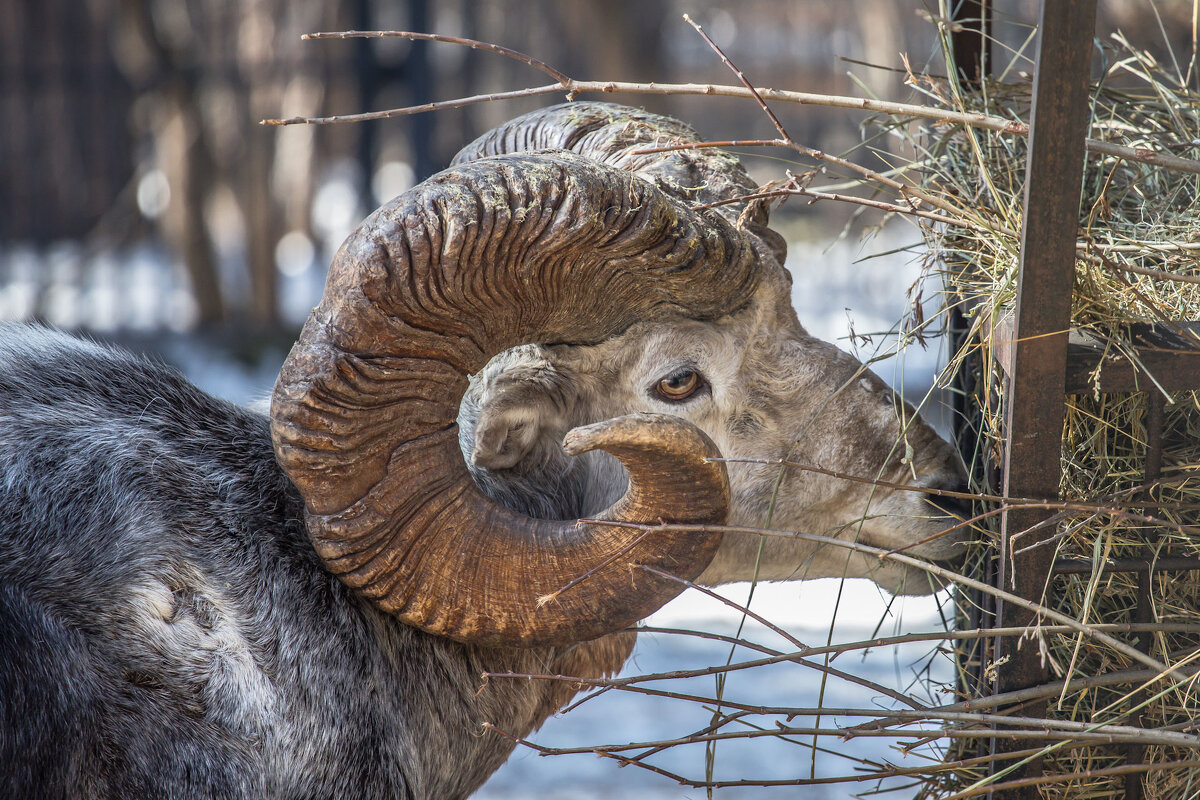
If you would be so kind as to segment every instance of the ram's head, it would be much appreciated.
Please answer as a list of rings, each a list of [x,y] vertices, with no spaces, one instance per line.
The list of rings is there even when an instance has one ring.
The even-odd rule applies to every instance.
[[[310,536],[330,569],[385,610],[430,632],[480,644],[558,644],[591,638],[632,624],[681,591],[682,584],[636,565],[710,583],[839,575],[868,576],[893,591],[928,592],[930,583],[918,571],[787,539],[661,530],[578,523],[576,515],[640,522],[723,523],[840,535],[939,559],[952,554],[955,536],[936,538],[951,519],[917,494],[764,463],[726,465],[711,456],[789,459],[869,479],[928,486],[954,485],[960,478],[951,449],[853,358],[805,333],[791,307],[782,241],[768,228],[765,209],[744,203],[697,208],[753,192],[754,185],[734,158],[714,150],[636,151],[696,141],[691,129],[674,120],[619,106],[579,102],[527,115],[487,134],[460,153],[455,165],[380,208],[343,244],[331,268],[325,294],[280,374],[273,399],[272,424],[278,458],[306,500]]]

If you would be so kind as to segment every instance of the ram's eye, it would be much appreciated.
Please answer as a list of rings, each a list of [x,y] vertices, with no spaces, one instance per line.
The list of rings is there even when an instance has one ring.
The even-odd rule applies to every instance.
[[[682,401],[691,397],[704,386],[704,381],[698,372],[690,369],[681,369],[660,380],[656,385],[655,390],[659,397],[667,401],[674,402]]]

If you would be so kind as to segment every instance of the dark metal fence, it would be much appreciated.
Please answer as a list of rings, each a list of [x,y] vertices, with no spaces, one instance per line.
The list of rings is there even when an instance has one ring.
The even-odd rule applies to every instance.
[[[1005,373],[1005,445],[999,472],[979,477],[983,486],[996,486],[1003,497],[1057,498],[1060,482],[1064,397],[1097,389],[1106,393],[1144,392],[1146,400],[1146,484],[1158,480],[1162,468],[1163,394],[1139,385],[1137,370],[1129,361],[1111,358],[1072,334],[1070,317],[1084,144],[1090,112],[1088,91],[1090,55],[1096,22],[1096,0],[1044,0],[1041,9],[1019,267],[1015,316],[994,326],[989,343]],[[981,567],[983,581],[1037,603],[1052,576],[1091,572],[1094,564],[1054,558],[1054,547],[1036,547],[1055,532],[1044,525],[1052,509],[1024,508],[1003,511],[999,552]],[[1017,691],[1050,682],[1051,676],[1038,648],[1013,636],[973,643],[960,651],[960,664],[971,678],[964,692],[974,697]],[[1200,390],[1200,349],[1154,343],[1139,352],[1165,391]],[[1198,559],[1173,556],[1169,548],[1154,560],[1132,558],[1104,564],[1105,571],[1137,573],[1138,589],[1134,623],[1150,623],[1152,615],[1151,584],[1154,573],[1200,571]],[[959,9],[961,24],[954,47],[965,63],[980,65],[972,79],[988,73],[988,3],[964,2]],[[964,604],[970,627],[1027,628],[1036,622],[1034,613],[980,593]],[[975,444],[979,433],[977,412],[960,403],[958,438],[970,464],[988,469]],[[1031,800],[1041,795],[1033,781],[1042,769],[1035,759],[1003,779],[1022,786],[993,794],[1013,800]],[[957,378],[966,398],[976,397],[976,360]],[[1141,799],[1146,772],[1126,777],[1126,797]],[[1146,752],[1143,745],[1124,745],[1125,763],[1140,764]],[[993,753],[1017,748],[999,733],[984,749]],[[1045,700],[1022,704],[1019,714],[1044,717]],[[1135,644],[1149,653],[1150,636],[1143,632]],[[1181,321],[1171,327],[1200,330],[1200,323]],[[1160,337],[1148,329],[1139,336],[1147,342]],[[1021,547],[1014,549],[1013,538],[1022,535]]]

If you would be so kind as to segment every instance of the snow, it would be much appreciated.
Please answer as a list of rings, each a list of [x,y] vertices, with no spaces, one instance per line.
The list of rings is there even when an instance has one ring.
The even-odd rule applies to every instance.
[[[756,587],[752,609],[806,645],[860,641],[905,631],[941,628],[938,606],[947,604],[946,596],[901,599],[888,610],[891,599],[867,582],[826,580],[789,584],[767,584]],[[706,797],[704,789],[683,787],[667,777],[591,754],[542,756],[520,747],[476,796],[489,800],[523,800],[527,798],[592,798],[631,796],[653,800]],[[925,763],[933,750],[921,749],[906,758],[894,748],[891,739],[822,737],[814,760],[811,735],[721,741],[715,747],[713,777],[717,780],[789,780],[850,775],[862,767],[860,760],[909,766]],[[560,748],[668,740],[686,737],[712,723],[711,710],[698,702],[609,691],[547,722],[531,739],[541,745]],[[725,700],[764,706],[886,709],[901,707],[885,693],[834,677],[822,684],[822,672],[812,666],[786,663],[729,673],[722,692]],[[948,657],[933,654],[933,643],[918,642],[847,652],[832,661],[837,668],[889,688],[922,696],[918,677],[925,669],[935,681],[949,681],[954,673]],[[623,677],[705,667],[762,657],[760,653],[719,642],[676,634],[642,633]],[[781,637],[714,600],[690,591],[647,620],[647,625],[735,635],[759,644],[795,651]],[[720,798],[813,798],[840,797],[877,788],[875,780],[858,784],[725,788],[714,792]],[[707,759],[704,744],[675,745],[647,760],[655,766],[693,780],[704,780]],[[641,685],[711,698],[716,696],[716,677],[708,676],[679,680],[659,680]],[[803,727],[815,725],[814,717],[761,716],[748,720],[767,729],[777,722]],[[861,723],[865,718],[824,716],[820,727],[838,729]],[[744,584],[724,588],[723,593],[744,604],[749,586]],[[831,634],[830,623],[836,603],[838,611]],[[823,665],[823,656],[813,656],[811,661]],[[732,723],[723,730],[745,730]]]

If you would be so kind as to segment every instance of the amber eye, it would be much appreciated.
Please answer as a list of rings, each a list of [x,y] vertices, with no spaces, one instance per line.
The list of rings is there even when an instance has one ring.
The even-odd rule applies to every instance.
[[[702,377],[696,371],[686,368],[677,371],[659,381],[655,388],[656,392],[662,399],[673,402],[685,400],[694,395],[704,385]]]

